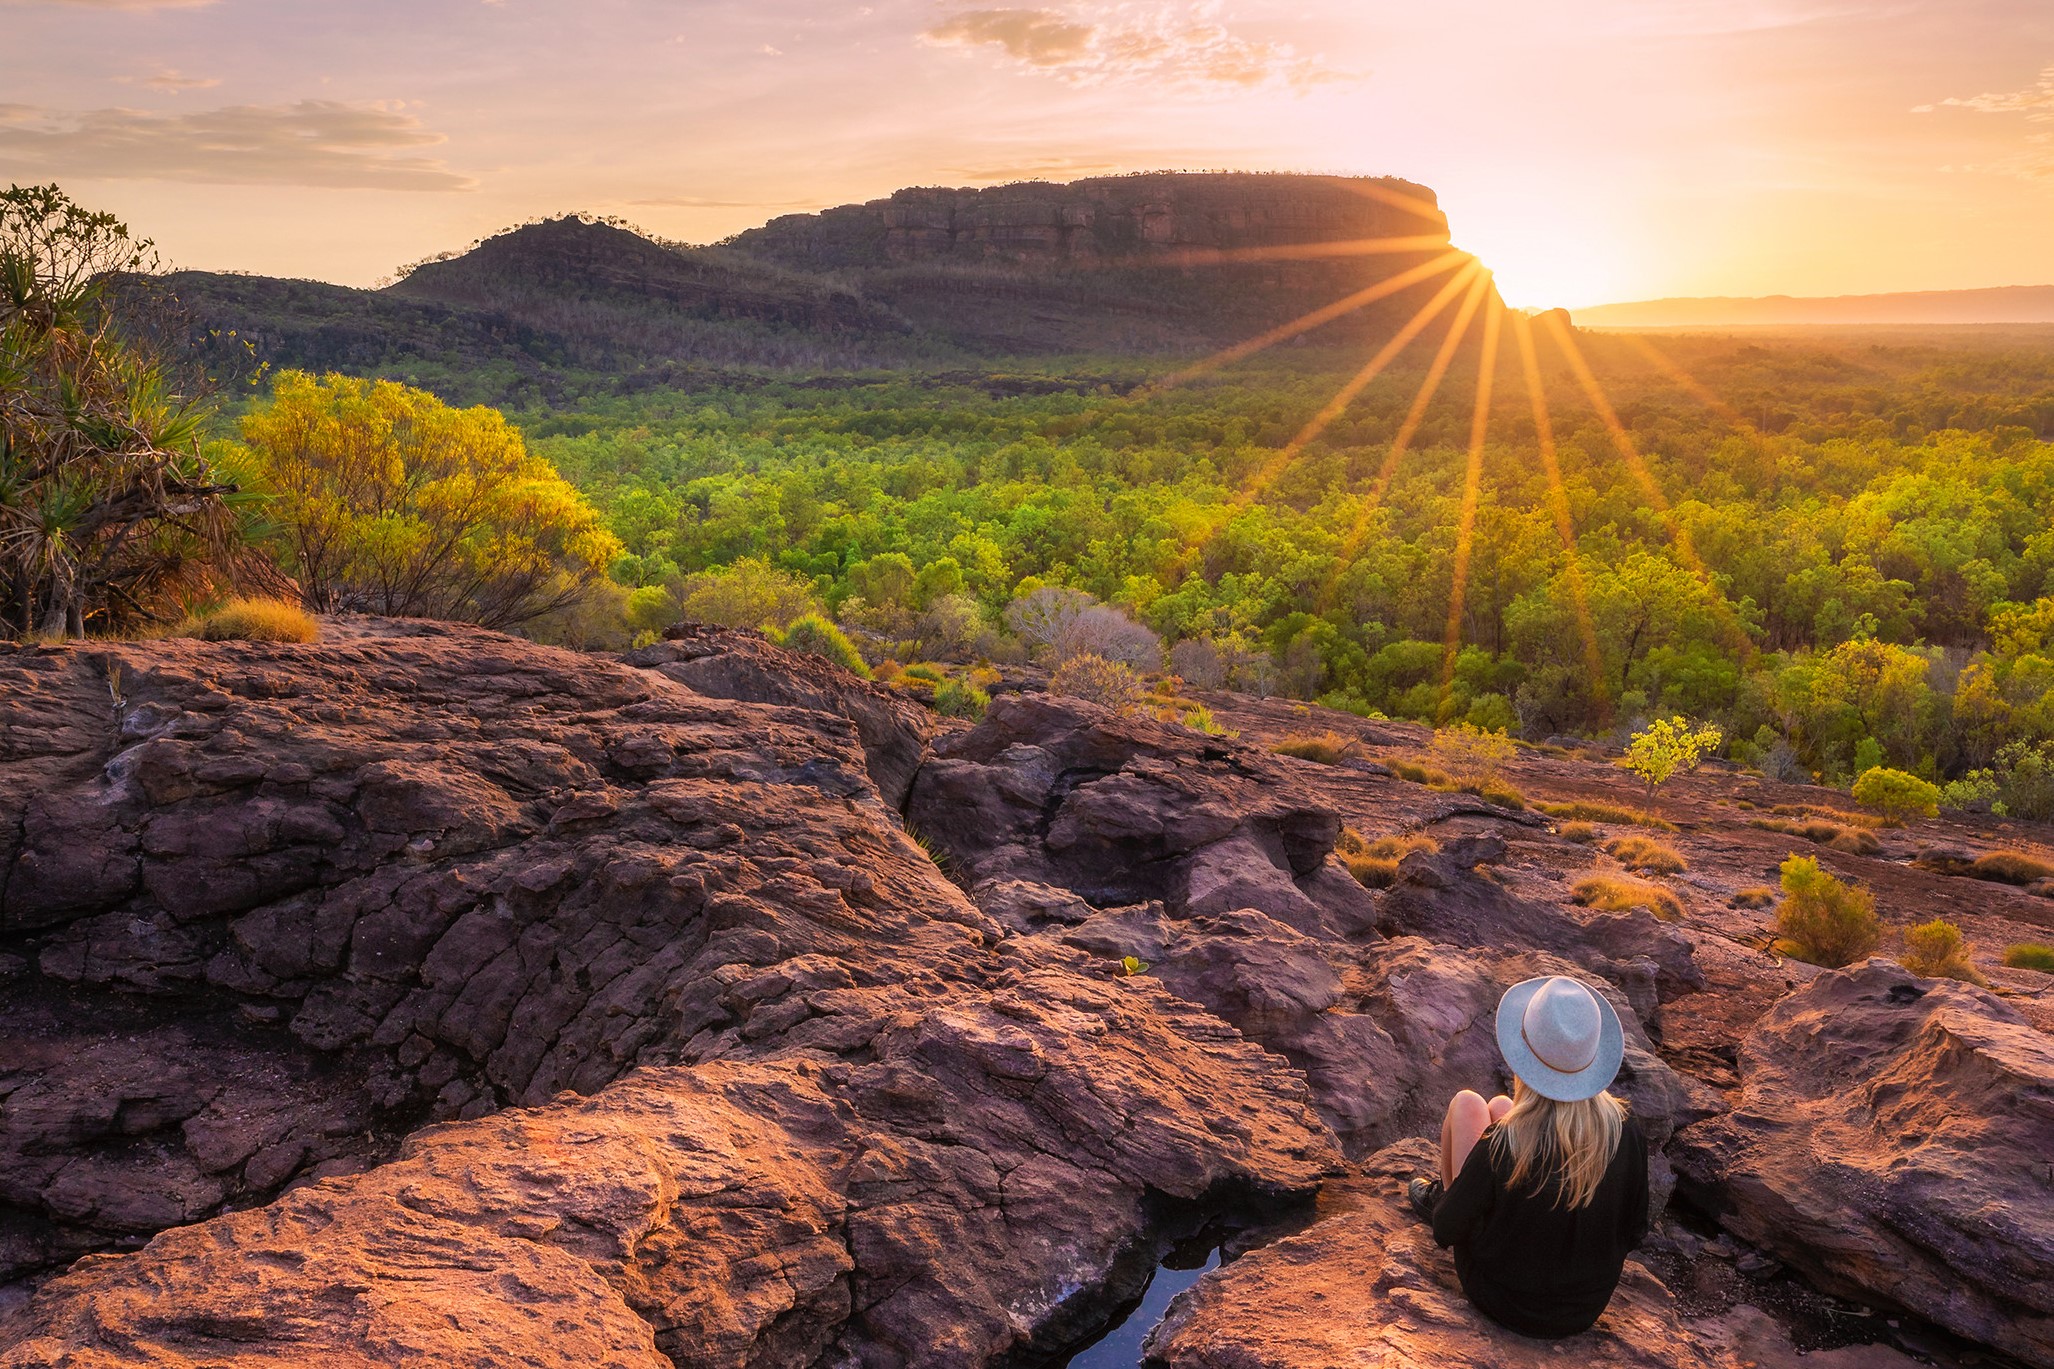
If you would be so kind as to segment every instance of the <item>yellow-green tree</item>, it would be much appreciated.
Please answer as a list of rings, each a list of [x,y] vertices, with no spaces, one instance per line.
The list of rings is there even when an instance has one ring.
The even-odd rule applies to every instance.
[[[622,549],[584,498],[546,461],[527,452],[519,432],[489,408],[454,409],[427,392],[395,383],[288,371],[277,376],[271,399],[243,419],[242,433],[272,499],[270,516],[282,529],[285,560],[310,608],[466,621],[509,628],[580,602]]]
[[[1719,746],[1723,734],[1717,726],[1695,724],[1681,716],[1656,720],[1631,737],[1626,750],[1625,766],[1644,781],[1648,801],[1652,804],[1657,788],[1678,774],[1694,770],[1703,757]]]

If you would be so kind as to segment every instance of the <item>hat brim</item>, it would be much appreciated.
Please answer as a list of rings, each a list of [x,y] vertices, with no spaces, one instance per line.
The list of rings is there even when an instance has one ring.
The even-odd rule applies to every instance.
[[[1552,975],[1525,980],[1505,991],[1496,1014],[1496,1036],[1502,1055],[1514,1074],[1532,1090],[1552,1100],[1565,1102],[1590,1099],[1606,1089],[1615,1078],[1623,1061],[1624,1045],[1622,1024],[1614,1008],[1602,993],[1591,991],[1600,1009],[1600,1040],[1591,1064],[1574,1074],[1556,1070],[1540,1059],[1526,1043],[1521,1027],[1528,1002]]]

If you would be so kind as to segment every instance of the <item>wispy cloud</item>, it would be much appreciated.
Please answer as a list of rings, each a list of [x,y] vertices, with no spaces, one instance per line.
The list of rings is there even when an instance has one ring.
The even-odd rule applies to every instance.
[[[161,114],[118,107],[66,114],[18,104],[0,104],[0,160],[29,173],[81,179],[145,180],[425,191],[465,190],[475,184],[438,161],[408,152],[445,141],[397,103],[357,104],[310,100],[282,106],[231,106],[180,114]]]
[[[922,41],[935,46],[992,51],[1019,69],[1044,73],[1071,84],[1084,86],[1139,78],[1170,86],[1249,88],[1276,85],[1300,89],[1348,77],[1315,57],[1299,54],[1288,44],[1244,37],[1226,27],[1216,2],[1182,6],[1119,5],[1097,13],[1065,8],[990,8],[962,11],[923,32]]]
[[[189,90],[212,88],[221,85],[221,77],[190,77],[170,68],[164,68],[146,76],[123,75],[113,78],[117,83],[138,86],[166,93],[179,94]]]
[[[1927,114],[1945,108],[1957,108],[1984,114],[2022,114],[2029,123],[2054,123],[2054,64],[2042,69],[2034,83],[2015,91],[1986,93],[1967,97],[1950,97],[1934,103],[1913,107],[1913,113]],[[2054,179],[2054,132],[2029,132],[2023,148],[1990,164],[1962,168],[1966,170],[1991,170],[2038,179]]]

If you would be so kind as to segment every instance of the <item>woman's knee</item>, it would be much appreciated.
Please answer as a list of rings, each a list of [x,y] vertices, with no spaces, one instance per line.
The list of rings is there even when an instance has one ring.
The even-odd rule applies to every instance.
[[[1476,1091],[1465,1089],[1457,1092],[1450,1101],[1447,1116],[1452,1121],[1491,1117],[1491,1105]]]
[[[1513,1099],[1500,1093],[1489,1100],[1488,1109],[1492,1123],[1500,1122],[1509,1114],[1513,1106]]]

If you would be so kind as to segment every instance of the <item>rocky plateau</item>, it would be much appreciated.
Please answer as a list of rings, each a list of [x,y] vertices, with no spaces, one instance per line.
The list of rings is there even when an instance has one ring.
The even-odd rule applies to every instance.
[[[1230,737],[1030,691],[1001,694],[977,725],[943,721],[906,697],[742,633],[697,629],[625,656],[569,653],[466,627],[334,618],[317,644],[93,642],[0,649],[0,1367],[289,1366],[1062,1366],[1134,1303],[1171,1245],[1200,1227],[1226,1232],[1219,1265],[1172,1301],[1140,1352],[1148,1365],[1222,1369],[1564,1364],[1765,1369],[2054,1364],[2054,977],[1997,965],[1995,951],[2054,930],[2054,898],[1953,875],[1934,851],[2049,850],[2047,829],[1955,817],[1881,831],[1865,855],[1750,825],[1748,812],[1832,797],[1710,766],[1664,790],[1680,917],[1578,907],[1573,880],[1617,865],[1540,814],[1406,782],[1378,761],[1419,752],[1424,730],[1224,693],[1204,698]],[[1402,1197],[1453,1090],[1506,1086],[1490,1023],[1504,986],[1561,971],[1606,991],[1628,1028],[1621,1092],[1651,1140],[1661,1217],[1597,1329],[1554,1346],[1482,1322]],[[1944,914],[1966,930],[1989,988],[1912,976],[1890,956],[1826,971],[1775,954],[1768,911],[1737,901],[1795,847],[1870,887],[1893,929]],[[1632,803],[1633,785],[1599,753],[1524,748],[1505,773],[1530,801]],[[1343,835],[1431,837],[1375,889],[1348,872]],[[1284,733],[1332,727],[1360,741],[1360,758],[1329,766],[1272,753]]]

